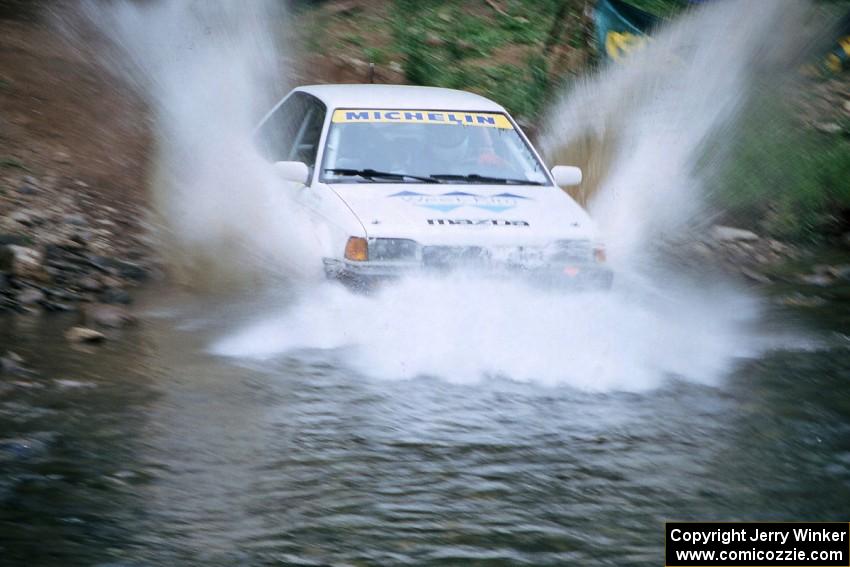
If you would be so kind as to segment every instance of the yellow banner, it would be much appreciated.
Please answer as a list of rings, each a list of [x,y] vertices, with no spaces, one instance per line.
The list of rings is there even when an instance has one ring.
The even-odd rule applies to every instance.
[[[455,111],[409,110],[387,109],[339,109],[334,111],[331,122],[338,123],[418,123],[473,126],[506,129],[513,129],[513,126],[505,115],[498,113],[475,113]]]

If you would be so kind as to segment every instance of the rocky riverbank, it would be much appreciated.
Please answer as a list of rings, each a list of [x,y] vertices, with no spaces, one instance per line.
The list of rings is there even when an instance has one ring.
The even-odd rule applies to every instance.
[[[128,218],[129,213],[99,202],[84,190],[89,188],[83,181],[38,180],[29,174],[5,180],[5,194],[1,197],[3,216],[0,220],[0,311],[29,312],[70,311],[90,303],[127,304],[131,302],[130,289],[149,280],[154,273],[150,245],[136,234],[138,218]]]
[[[92,306],[127,306],[132,300],[132,290],[160,274],[147,234],[144,179],[150,145],[145,106],[130,90],[109,77],[97,63],[77,52],[57,30],[57,24],[46,12],[32,18],[20,17],[20,12],[0,13],[0,312],[34,314],[69,311],[88,312]]]

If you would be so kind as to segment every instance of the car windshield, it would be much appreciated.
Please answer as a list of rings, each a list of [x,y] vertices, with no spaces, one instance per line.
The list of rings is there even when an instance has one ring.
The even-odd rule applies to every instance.
[[[506,116],[500,113],[415,110],[337,109],[333,114],[325,149],[321,175],[321,181],[336,183],[369,183],[382,182],[405,183],[522,184],[549,185],[542,165]]]

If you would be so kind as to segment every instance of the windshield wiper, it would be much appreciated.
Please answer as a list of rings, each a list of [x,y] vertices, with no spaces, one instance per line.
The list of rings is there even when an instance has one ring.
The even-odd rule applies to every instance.
[[[407,178],[413,179],[427,183],[441,183],[440,180],[434,177],[413,175],[404,173],[400,173],[380,171],[371,168],[361,169],[335,168],[328,168],[323,171],[342,175],[359,176],[371,180],[375,178],[386,178],[403,180]]]
[[[535,181],[524,179],[517,179],[485,176],[475,173],[469,174],[432,174],[430,177],[441,180],[456,180],[478,183],[520,184],[523,185],[544,185],[544,182]]]

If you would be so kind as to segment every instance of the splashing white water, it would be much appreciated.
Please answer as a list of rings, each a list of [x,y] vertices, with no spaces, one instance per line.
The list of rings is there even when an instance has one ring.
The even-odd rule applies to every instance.
[[[406,280],[373,296],[357,296],[336,285],[322,284],[281,311],[215,343],[212,350],[221,355],[267,359],[301,349],[339,349],[350,365],[371,376],[403,379],[427,374],[464,382],[492,376],[600,391],[654,388],[672,375],[710,383],[724,374],[737,357],[754,355],[762,345],[747,329],[758,316],[758,301],[714,280],[680,280],[671,269],[657,266],[647,274],[648,254],[661,236],[679,233],[704,215],[701,197],[706,179],[695,172],[707,138],[732,126],[748,94],[750,77],[779,36],[775,30],[799,13],[795,2],[720,2],[696,11],[657,36],[650,46],[621,67],[612,67],[567,95],[551,112],[543,148],[550,157],[575,140],[590,135],[617,139],[604,146],[608,154],[602,187],[591,207],[607,236],[618,274],[614,292],[571,295],[545,291],[524,283],[462,278]],[[155,112],[158,147],[155,201],[181,253],[180,266],[198,265],[217,274],[269,266],[296,279],[313,278],[321,262],[312,245],[312,229],[251,143],[250,130],[268,100],[269,69],[277,69],[275,36],[269,33],[265,3],[183,2],[139,7],[125,3],[99,17],[124,53],[122,65],[147,94]]]
[[[570,147],[591,141],[597,153],[591,163],[598,189],[590,199],[590,210],[606,237],[612,261],[622,269],[636,269],[661,240],[676,239],[708,218],[704,200],[720,164],[708,161],[705,147],[710,140],[728,139],[756,86],[776,85],[786,78],[794,55],[800,55],[809,35],[801,26],[810,7],[806,1],[792,0],[762,2],[730,0],[709,3],[688,13],[653,37],[647,47],[630,55],[624,63],[609,66],[565,95],[554,107],[543,123],[548,126],[541,143],[543,153],[551,159],[562,159]]]
[[[756,314],[756,303],[729,289],[716,290],[698,302],[671,287],[669,295],[641,295],[627,291],[570,294],[559,291],[547,291],[519,282],[459,278],[439,279],[426,278],[404,281],[373,296],[354,295],[339,286],[327,285],[275,316],[267,317],[212,346],[215,354],[264,360],[302,349],[346,349],[345,358],[359,373],[392,380],[430,375],[454,382],[475,382],[487,376],[552,385],[565,384],[589,391],[640,390],[655,387],[672,375],[709,383],[728,370],[734,358],[754,355],[756,347],[742,327]]]
[[[679,279],[673,269],[648,260],[657,240],[679,236],[704,216],[703,194],[709,168],[696,169],[708,139],[732,128],[750,92],[753,74],[761,72],[788,45],[777,45],[777,32],[800,15],[804,3],[783,1],[756,6],[743,1],[713,4],[687,15],[623,65],[611,67],[565,96],[551,111],[543,146],[548,156],[586,135],[617,138],[599,145],[611,154],[592,209],[607,237],[619,278],[613,293],[569,294],[546,292],[519,282],[456,279],[406,281],[373,297],[354,296],[339,287],[327,286],[285,310],[215,344],[213,352],[231,356],[267,358],[302,348],[345,348],[349,362],[368,375],[392,378],[432,375],[467,382],[489,375],[597,391],[646,389],[658,386],[670,375],[709,383],[724,375],[737,357],[754,355],[766,344],[752,334],[751,325],[758,317],[758,301],[710,277],[696,281]]]
[[[163,252],[184,280],[195,285],[249,280],[271,275],[279,279],[300,280],[318,275],[320,265],[310,224],[295,213],[294,191],[277,176],[271,164],[259,155],[251,135],[258,120],[284,92],[287,79],[283,60],[287,21],[280,3],[262,0],[240,3],[223,0],[148,3],[118,2],[107,5],[93,1],[85,4],[87,17],[111,40],[116,52],[106,63],[138,89],[152,109],[155,146],[151,184],[152,201],[164,230]]]

